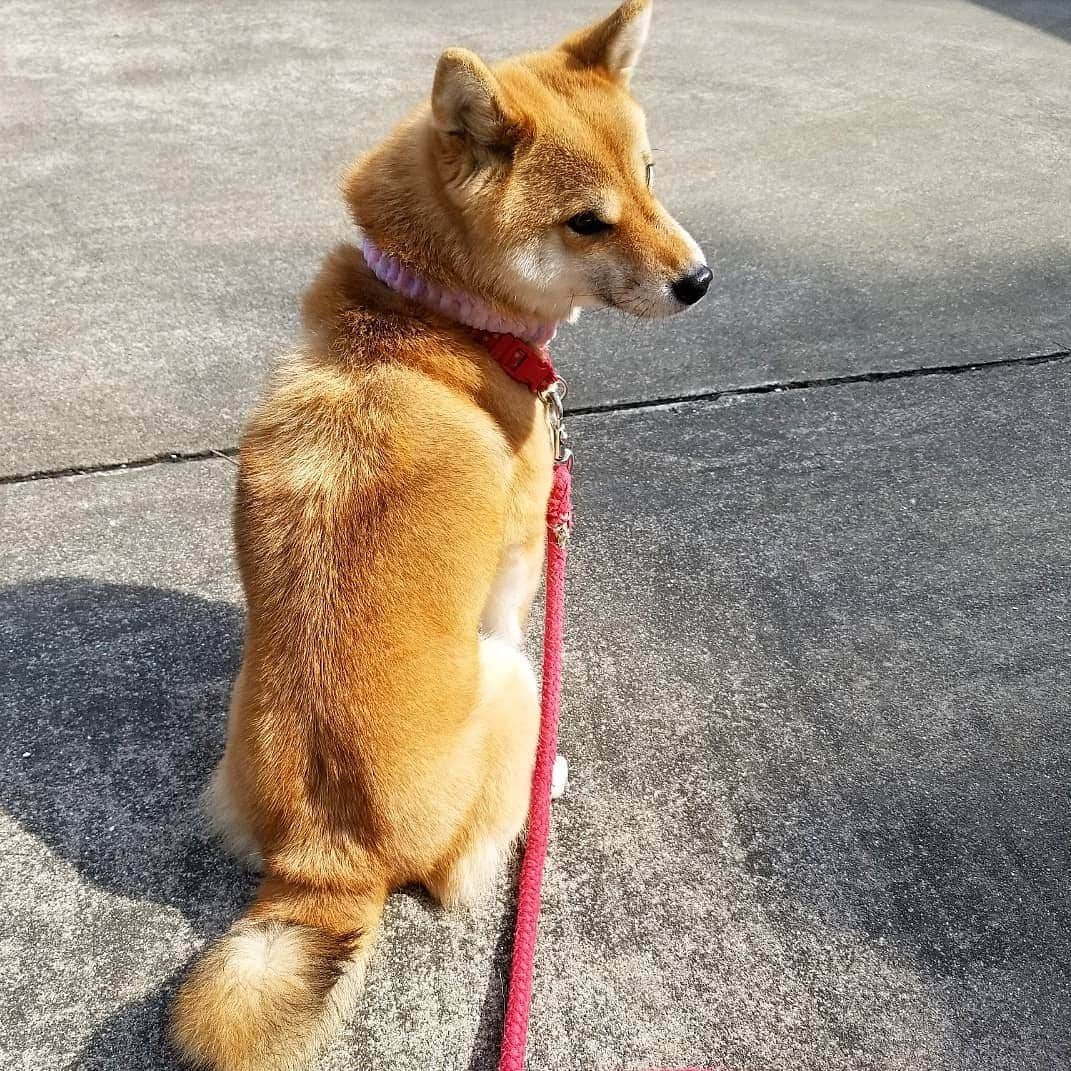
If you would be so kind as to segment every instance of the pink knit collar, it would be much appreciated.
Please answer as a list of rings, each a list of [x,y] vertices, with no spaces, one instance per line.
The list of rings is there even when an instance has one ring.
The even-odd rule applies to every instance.
[[[424,278],[398,258],[383,251],[366,235],[361,242],[361,249],[368,266],[380,281],[393,290],[453,320],[479,330],[511,335],[537,346],[544,346],[555,336],[558,326],[557,322],[542,322],[535,318],[510,317],[499,313],[472,295],[459,291],[447,290]]]

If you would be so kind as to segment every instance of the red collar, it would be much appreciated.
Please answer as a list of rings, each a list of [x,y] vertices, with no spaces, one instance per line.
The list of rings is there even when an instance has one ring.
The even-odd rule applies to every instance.
[[[475,340],[485,347],[491,356],[510,377],[526,386],[535,394],[541,394],[553,386],[559,378],[545,349],[539,348],[512,335],[474,329],[470,329],[470,333]]]

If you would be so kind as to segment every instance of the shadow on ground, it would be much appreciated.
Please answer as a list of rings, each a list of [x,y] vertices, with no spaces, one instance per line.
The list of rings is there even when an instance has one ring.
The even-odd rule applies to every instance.
[[[1066,41],[1071,41],[1071,11],[1064,0],[972,0],[975,4],[992,10],[1008,18],[1024,23],[1044,32],[1061,38]]]
[[[240,657],[241,615],[235,607],[177,592],[75,579],[49,579],[0,591],[0,639],[6,664],[0,706],[4,711],[9,758],[0,777],[0,804],[24,828],[79,871],[82,879],[127,899],[159,903],[180,910],[198,934],[209,939],[226,929],[252,890],[254,879],[221,853],[199,821],[197,797],[221,749],[227,695]],[[161,1014],[182,972],[176,972],[156,993],[121,1009],[101,1027],[76,1066],[88,1069],[170,1066]]]
[[[199,936],[211,941],[228,927],[250,897],[257,879],[220,851],[201,822],[197,797],[220,753],[229,691],[240,658],[242,617],[238,608],[176,591],[75,579],[48,579],[0,591],[0,650],[6,663],[0,705],[4,714],[8,759],[0,773],[0,804],[17,823],[78,870],[82,880],[134,901],[153,902],[179,910]],[[88,1071],[176,1068],[165,1034],[165,1013],[185,969],[182,965],[148,996],[122,1007],[103,1023],[73,1067]],[[508,913],[501,923],[470,1065],[473,1070],[494,1066],[503,1004],[502,977],[509,959],[512,919]],[[405,891],[433,910],[428,896],[415,889]],[[147,932],[146,942],[159,942],[161,934]]]
[[[644,459],[640,477],[621,468],[610,433],[592,421],[577,421],[591,467],[578,482],[577,514],[586,520],[573,557],[586,585],[584,603],[610,619],[574,623],[585,647],[633,644],[610,668],[629,667],[620,698],[659,712],[642,726],[652,741],[619,773],[639,786],[678,782],[666,790],[696,846],[708,843],[712,819],[732,814],[726,839],[764,912],[764,927],[787,940],[802,933],[849,951],[839,975],[867,956],[930,993],[950,1025],[948,1066],[977,1066],[1062,1067],[1071,1034],[1071,895],[1066,878],[1071,865],[1071,738],[1067,730],[1067,536],[1063,465],[1038,451],[1038,443],[1063,442],[1066,368],[1062,365],[1007,374],[884,387],[879,408],[868,388],[786,394],[762,406],[730,403],[683,412],[670,436],[663,416],[636,414],[628,419],[630,455]],[[600,742],[608,765],[619,764],[638,728],[602,702],[597,686],[575,735]],[[655,704],[669,694],[708,700],[710,714],[689,733]],[[1021,1064],[984,1064],[988,1056],[1011,1060],[1018,1051]],[[644,513],[629,517],[640,487]],[[675,763],[659,752],[677,747]]]
[[[213,933],[221,922],[221,904],[205,890],[239,869],[219,852],[197,820],[197,796],[220,752],[228,692],[240,657],[241,616],[235,607],[178,592],[73,579],[49,579],[0,591],[0,631],[5,657],[5,683],[1,694],[12,762],[4,769],[0,801],[9,814],[94,884],[121,895],[178,908],[200,934]],[[225,900],[230,908],[243,882],[235,881]]]

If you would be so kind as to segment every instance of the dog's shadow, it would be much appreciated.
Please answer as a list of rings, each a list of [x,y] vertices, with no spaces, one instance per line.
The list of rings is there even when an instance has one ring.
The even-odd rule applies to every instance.
[[[250,894],[255,878],[222,854],[199,820],[198,794],[222,748],[228,692],[240,655],[242,617],[237,607],[175,591],[74,579],[50,579],[0,590],[0,650],[4,664],[0,693],[9,758],[0,771],[0,805],[15,822],[79,872],[81,880],[129,900],[154,902],[180,911],[197,934],[209,938],[225,930]],[[181,972],[177,971],[158,992],[121,1010],[102,1025],[76,1066],[88,1068],[167,1067],[170,1061],[161,1026],[161,1009]]]
[[[11,759],[0,775],[0,804],[18,823],[97,886],[124,897],[154,901],[180,910],[198,932],[210,935],[245,884],[239,868],[224,858],[198,821],[198,794],[222,748],[228,691],[239,661],[242,621],[237,607],[178,592],[73,579],[51,579],[0,591],[0,638],[5,668],[0,695]],[[222,905],[210,890],[222,877],[230,885]]]
[[[4,718],[7,758],[0,770],[0,806],[15,822],[78,871],[81,881],[135,902],[153,902],[179,911],[195,933],[209,941],[225,931],[251,897],[257,878],[223,853],[201,819],[198,796],[222,750],[229,691],[241,658],[242,614],[238,607],[177,591],[57,577],[0,590],[0,709]],[[177,1068],[166,1039],[165,1012],[187,964],[180,964],[151,994],[119,1009],[100,1025],[73,1067],[90,1071]],[[502,1006],[500,977],[488,984],[471,1068],[492,1066]],[[504,919],[495,958],[499,965],[508,958],[510,919]],[[154,942],[158,935],[133,933],[127,939]],[[106,990],[107,978],[97,978],[97,987]]]

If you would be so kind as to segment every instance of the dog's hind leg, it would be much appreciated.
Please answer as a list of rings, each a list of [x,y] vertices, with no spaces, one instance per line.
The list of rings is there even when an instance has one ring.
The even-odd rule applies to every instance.
[[[233,765],[230,759],[245,697],[244,676],[244,665],[233,685],[228,723],[228,743],[225,751],[201,797],[202,808],[214,833],[220,837],[228,851],[252,869],[259,870],[262,864],[261,854],[248,817],[242,804],[242,797],[236,782]]]
[[[479,736],[483,783],[465,829],[460,831],[453,849],[437,868],[426,885],[445,907],[477,903],[492,890],[497,874],[526,821],[539,724],[539,704],[535,677],[525,654],[503,640],[492,638],[481,640],[481,693],[472,721]]]

